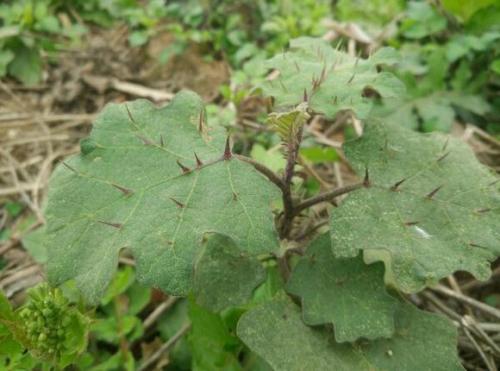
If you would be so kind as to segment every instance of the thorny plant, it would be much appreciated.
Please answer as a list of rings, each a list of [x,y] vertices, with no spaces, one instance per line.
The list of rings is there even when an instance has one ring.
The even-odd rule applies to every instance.
[[[500,202],[498,178],[475,160],[472,151],[460,141],[440,134],[423,135],[373,116],[372,107],[375,99],[397,99],[404,94],[404,85],[382,66],[398,63],[393,49],[383,48],[368,59],[353,58],[318,39],[300,38],[292,41],[290,50],[269,60],[266,66],[279,72],[279,77],[260,86],[264,95],[273,97],[275,112],[269,115],[268,123],[280,136],[285,148],[286,166],[281,175],[252,159],[234,153],[224,127],[207,121],[201,99],[191,92],[180,92],[169,105],[159,109],[145,101],[109,105],[97,119],[90,137],[81,143],[81,154],[65,161],[52,176],[46,211],[47,222],[43,239],[49,255],[47,271],[53,286],[73,279],[90,305],[101,298],[116,269],[120,252],[135,256],[138,281],[161,289],[169,295],[192,296],[196,304],[217,314],[236,307],[241,309],[236,333],[241,341],[276,370],[310,369],[315,370],[453,370],[462,369],[456,353],[456,329],[446,319],[417,309],[405,297],[422,289],[459,270],[468,271],[479,279],[489,278],[489,263],[500,253]],[[344,145],[345,157],[361,181],[304,199],[292,192],[293,177],[305,127],[315,114],[330,119],[348,110],[365,122],[364,135]],[[330,209],[329,232],[299,247],[294,242],[294,221],[298,216],[311,217],[310,207],[348,194],[338,207]],[[279,285],[272,274],[277,268],[282,273]]]

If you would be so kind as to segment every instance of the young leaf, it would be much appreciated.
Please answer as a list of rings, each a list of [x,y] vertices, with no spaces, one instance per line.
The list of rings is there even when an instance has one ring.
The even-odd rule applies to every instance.
[[[343,257],[354,257],[363,249],[365,261],[385,261],[387,278],[405,292],[415,292],[458,270],[468,271],[479,279],[487,279],[490,273],[489,263],[500,253],[500,199],[498,178],[476,160],[472,150],[461,141],[438,134],[424,135],[399,126],[373,122],[368,127],[363,137],[345,145],[346,155],[354,168],[360,174],[368,172],[370,186],[351,193],[339,208],[333,210],[331,217],[332,248],[336,256]]]
[[[288,300],[283,298],[277,298],[245,313],[239,321],[237,332],[246,345],[269,363],[275,371],[310,370],[404,371],[423,370],[437,370],[448,371],[463,370],[456,354],[456,331],[452,324],[442,317],[421,311],[408,304],[400,304],[396,314],[396,331],[393,338],[386,340],[376,340],[371,342],[354,344],[337,344],[332,338],[331,333],[324,329],[308,327],[302,322],[300,309]]]
[[[241,370],[237,356],[241,344],[233,333],[232,335],[229,329],[220,316],[209,312],[190,301],[189,314],[192,324],[191,332],[189,333],[188,340],[191,349],[193,360],[192,369],[201,371],[206,370],[221,370],[236,371]]]
[[[344,110],[353,110],[359,118],[365,118],[372,106],[372,102],[367,96],[371,92],[375,91],[383,97],[397,97],[402,95],[405,89],[403,84],[392,74],[388,72],[377,72],[377,66],[383,64],[393,64],[398,60],[394,50],[389,48],[383,48],[378,51],[369,59],[359,59],[334,49],[326,42],[321,40],[307,37],[301,37],[290,42],[290,50],[269,60],[267,64],[269,68],[278,70],[280,74],[277,79],[263,83],[262,88],[265,95],[274,96],[277,106],[295,106],[305,100],[309,101],[309,106],[313,111],[324,114],[330,118],[335,116],[337,112]]]
[[[265,280],[266,273],[259,261],[244,254],[230,238],[217,234],[212,234],[204,243],[204,249],[201,256],[197,261],[194,268],[193,289],[197,303],[210,310],[217,312],[232,306],[244,305],[252,295],[253,290]]]
[[[108,105],[95,122],[91,136],[81,143],[82,154],[71,158],[57,168],[51,180],[46,212],[47,220],[48,274],[52,282],[57,283],[74,278],[88,301],[95,302],[101,296],[116,270],[119,251],[128,247],[137,261],[137,278],[143,283],[158,287],[170,294],[185,295],[190,291],[193,262],[199,251],[202,237],[206,232],[217,232],[231,237],[240,249],[251,256],[272,251],[278,247],[271,209],[271,201],[278,197],[277,188],[250,165],[233,157],[223,127],[210,126],[204,121],[203,106],[200,98],[194,93],[184,92],[178,94],[170,104],[160,109],[143,100],[128,104]]]
[[[294,110],[288,112],[278,113],[270,113],[267,122],[279,135],[284,143],[289,144],[297,139],[298,133],[310,117],[310,116],[307,112],[308,107],[306,101],[297,106]]]
[[[287,292],[301,296],[304,322],[309,325],[319,325],[329,323],[333,323],[335,331],[335,339],[339,342],[354,341],[361,337],[372,339],[383,337],[391,337],[394,331],[394,312],[396,308],[397,301],[388,294],[385,290],[383,279],[384,271],[383,264],[365,265],[361,256],[351,259],[338,259],[332,254],[329,234],[324,234],[314,241],[307,251],[307,255],[303,257],[295,268],[288,283]]]

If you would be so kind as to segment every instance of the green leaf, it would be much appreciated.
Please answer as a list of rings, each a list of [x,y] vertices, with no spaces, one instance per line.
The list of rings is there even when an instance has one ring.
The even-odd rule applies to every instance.
[[[456,354],[456,328],[443,317],[421,311],[408,304],[401,304],[396,314],[396,332],[393,338],[386,340],[380,340],[352,345],[335,343],[330,332],[324,329],[308,327],[302,322],[300,309],[288,300],[281,298],[266,303],[249,311],[242,316],[238,325],[237,333],[247,346],[270,364],[275,371],[321,370],[392,371],[437,370],[447,371],[463,370]]]
[[[481,96],[444,91],[439,91],[420,97],[410,99],[402,104],[394,104],[393,108],[387,104],[388,112],[383,119],[395,125],[404,125],[409,128],[417,129],[421,120],[421,129],[426,132],[435,131],[450,132],[455,121],[456,115],[454,108],[456,106],[478,115],[485,115],[490,109],[489,105]]]
[[[203,251],[194,268],[193,289],[197,304],[215,312],[231,307],[243,305],[250,299],[255,288],[265,280],[266,272],[259,261],[240,251],[237,245],[228,237],[214,233],[208,237],[204,244]]]
[[[193,360],[192,370],[222,370],[233,371],[241,370],[236,353],[232,352],[241,346],[236,336],[230,334],[229,330],[220,316],[209,312],[197,305],[190,300],[189,315],[192,324],[192,328],[188,338],[189,346],[190,344]]]
[[[180,299],[165,313],[159,319],[156,327],[164,341],[168,341],[173,336],[189,321],[188,316],[188,299]],[[186,337],[182,337],[169,352],[169,361],[171,366],[176,370],[191,370],[191,354]]]
[[[339,156],[334,148],[324,147],[315,146],[313,147],[300,148],[300,155],[313,163],[319,164],[320,163],[330,162],[334,162],[339,160]]]
[[[459,17],[461,20],[466,21],[479,10],[486,7],[490,5],[494,5],[497,0],[443,0],[442,3],[443,7],[448,11]]]
[[[128,299],[128,304],[127,313],[132,315],[136,315],[142,311],[146,307],[149,302],[151,298],[151,288],[145,287],[135,281],[128,289],[126,292]]]
[[[500,5],[496,4],[498,5],[494,5],[480,9],[469,19],[466,25],[467,31],[472,32],[478,35],[488,31],[500,31]]]
[[[500,75],[500,59],[495,59],[490,65],[490,69],[498,75]]]
[[[369,1],[359,0],[339,0],[335,5],[338,12],[334,15],[338,16],[340,20],[355,20],[361,22],[367,22],[381,26],[384,26],[396,17],[404,8],[404,1],[400,0],[373,0]]]
[[[14,312],[11,305],[9,301],[2,291],[0,289],[0,327],[3,325],[7,329],[1,332],[10,333],[16,341],[25,345],[27,344],[26,334],[22,326],[22,322],[16,312]]]
[[[9,64],[14,58],[14,54],[12,51],[8,50],[0,50],[0,77],[3,77],[7,73],[7,69]]]
[[[281,171],[285,168],[286,164],[286,160],[283,155],[281,151],[281,145],[275,146],[269,149],[267,149],[263,146],[257,143],[252,146],[251,154],[250,152],[251,157],[269,168],[275,172]]]
[[[107,289],[105,294],[101,300],[101,305],[106,305],[119,295],[123,293],[134,283],[135,279],[135,275],[134,271],[131,266],[127,266],[117,272],[114,277]]]
[[[436,33],[446,29],[447,25],[446,18],[442,17],[430,4],[424,2],[410,1],[408,7],[407,14],[407,18],[403,20],[401,27],[401,31],[405,37],[413,39],[419,39]]]
[[[310,117],[310,116],[307,112],[308,106],[305,102],[300,104],[293,110],[286,112],[278,113],[274,112],[270,113],[267,119],[267,124],[271,126],[278,134],[281,138],[283,142],[288,144],[295,141],[301,129]]]
[[[331,250],[331,244],[329,235],[325,234],[316,239],[307,250],[307,255],[301,259],[293,271],[287,286],[287,291],[292,294],[300,296],[302,300],[304,322],[310,326],[333,323],[335,330],[335,339],[339,342],[352,342],[361,337],[372,339],[383,337],[387,338],[391,337],[394,331],[394,322],[393,318],[397,301],[386,292],[383,279],[384,269],[382,264],[365,265],[361,256],[353,259],[339,259],[334,257]]]
[[[331,119],[340,111],[347,110],[353,110],[359,118],[365,118],[372,107],[372,101],[366,96],[368,91],[376,91],[384,98],[401,96],[405,90],[404,85],[392,74],[388,72],[377,72],[377,65],[394,64],[397,60],[396,52],[390,48],[383,48],[379,50],[369,59],[358,59],[332,48],[328,43],[323,40],[305,37],[301,37],[290,42],[290,51],[274,57],[267,62],[267,66],[279,71],[280,75],[277,79],[264,82],[262,88],[264,94],[275,98],[277,107],[299,105],[303,100],[305,91],[309,102],[309,106],[313,111],[324,114]],[[318,82],[313,85],[313,80]]]
[[[113,344],[118,344],[121,338],[128,336],[139,327],[142,328],[141,320],[137,317],[132,315],[125,315],[118,318],[111,316],[96,320],[91,327],[91,331],[96,338]]]
[[[422,128],[424,132],[437,131],[449,132],[451,130],[455,117],[455,112],[451,106],[449,101],[446,97],[435,94],[414,101],[414,105],[422,120]]]
[[[3,293],[4,292],[0,291],[0,320],[5,321],[12,321],[15,319],[15,315],[13,311],[10,303],[7,298]]]
[[[182,92],[166,107],[158,109],[146,101],[137,101],[127,104],[109,104],[96,121],[90,137],[81,143],[82,154],[71,158],[57,168],[51,180],[46,212],[47,218],[48,274],[52,282],[58,283],[74,278],[87,299],[94,302],[102,295],[116,268],[119,251],[126,246],[135,257],[137,264],[136,274],[139,281],[157,287],[173,295],[186,295],[191,287],[192,269],[203,235],[208,232],[222,233],[233,239],[241,251],[253,256],[273,251],[278,247],[270,202],[278,197],[277,188],[250,165],[224,153],[225,132],[223,128],[198,120],[203,113],[202,101],[194,93]],[[204,165],[197,164],[194,153]]]
[[[8,73],[27,86],[37,84],[40,80],[42,72],[42,61],[40,56],[38,50],[20,44],[15,51],[15,56],[8,66]]]
[[[405,292],[415,292],[458,270],[468,271],[482,281],[490,276],[489,264],[500,252],[500,199],[498,177],[477,161],[471,149],[460,140],[437,134],[423,135],[399,126],[372,122],[361,138],[345,145],[346,156],[355,170],[362,175],[367,168],[371,186],[352,192],[339,208],[333,209],[331,218],[332,249],[337,257],[355,257],[362,249],[366,261],[384,261],[386,268],[386,280],[392,281]]]

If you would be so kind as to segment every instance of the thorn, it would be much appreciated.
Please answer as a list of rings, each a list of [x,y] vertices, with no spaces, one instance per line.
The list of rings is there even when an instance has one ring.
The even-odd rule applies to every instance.
[[[441,156],[437,159],[437,162],[439,162],[445,159],[450,153],[450,151],[447,152]]]
[[[136,122],[132,115],[130,111],[127,103],[125,103],[125,107],[129,118],[131,122],[134,122],[132,123],[136,124]]]
[[[301,71],[299,66],[297,62],[295,61],[294,60],[294,64],[298,73],[302,72]]]
[[[347,84],[350,84],[353,80],[355,76],[355,72],[347,82]]]
[[[437,192],[444,186],[442,185],[439,186],[426,195],[426,198],[431,199],[432,199]]]
[[[185,206],[184,204],[178,201],[172,197],[169,198],[180,208],[184,208]]]
[[[288,89],[286,87],[283,83],[281,77],[281,75],[278,79],[279,82],[283,90],[287,93],[288,93]]]
[[[160,133],[160,143],[161,147],[164,147],[164,142],[163,137]]]
[[[474,247],[484,248],[484,247],[475,243],[471,242],[469,242],[469,246]]]
[[[225,160],[230,160],[232,157],[232,155],[230,143],[230,137],[228,136],[226,140],[225,148],[223,156],[224,161]]]
[[[203,163],[199,158],[196,153],[195,151],[194,154],[196,161],[197,167],[199,168],[203,166]]]
[[[326,76],[326,65],[327,64],[323,65],[323,68],[320,75],[320,79],[319,79],[321,83],[325,80]]]
[[[136,137],[140,139],[143,143],[145,145],[149,145],[153,146],[155,144],[149,139],[136,134]]]
[[[198,130],[199,132],[203,132],[204,124],[204,112],[205,111],[201,110],[199,115]]]
[[[316,80],[316,79],[313,75],[312,82],[312,90],[315,91],[319,85],[318,84],[318,80]]]
[[[233,201],[237,201],[238,199],[238,195],[234,192],[232,193],[233,199]]]
[[[131,189],[127,189],[127,188],[121,186],[114,183],[111,183],[111,185],[120,191],[126,196],[130,195],[134,193]]]
[[[304,102],[308,102],[308,97],[307,90],[308,89],[304,88],[303,96],[303,100]]]
[[[488,186],[492,186],[498,183],[499,181],[500,183],[500,179],[498,179],[488,184]]]
[[[336,95],[334,98],[333,104],[336,105],[338,101],[338,97]]]
[[[449,138],[449,135],[446,139],[446,140],[442,148],[442,151],[445,151],[449,143],[450,136]]]
[[[334,60],[329,69],[329,73],[334,72],[336,65],[336,60]]]
[[[403,223],[407,226],[411,226],[416,225],[420,222],[416,221],[411,221],[413,222],[407,222]]]
[[[179,160],[176,160],[177,165],[180,167],[183,173],[184,174],[188,173],[192,170],[191,169],[187,167],[182,164],[181,164]]]
[[[482,208],[474,211],[479,214],[485,213],[491,211],[491,209],[489,208]]]
[[[119,223],[115,223],[103,221],[98,220],[99,223],[113,227],[117,229],[121,229],[123,226],[123,224]]]
[[[365,168],[365,175],[363,180],[363,184],[365,187],[369,187],[370,186],[369,173],[368,168]]]
[[[67,168],[73,172],[77,174],[79,173],[72,167],[66,163],[67,162],[62,161],[62,164]]]
[[[390,189],[393,191],[397,191],[399,186],[404,182],[406,181],[406,178],[403,178],[403,179],[395,183]]]

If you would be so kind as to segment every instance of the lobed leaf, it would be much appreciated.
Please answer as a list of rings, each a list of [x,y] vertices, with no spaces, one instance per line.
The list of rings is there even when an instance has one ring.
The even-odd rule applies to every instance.
[[[278,196],[277,188],[249,165],[233,157],[225,145],[225,132],[223,128],[205,123],[202,101],[195,93],[183,92],[178,94],[170,104],[160,109],[143,100],[127,104],[109,104],[97,119],[90,137],[81,144],[81,154],[73,157],[57,168],[51,180],[46,213],[47,219],[48,275],[54,285],[73,278],[88,300],[94,302],[103,294],[116,269],[120,250],[127,247],[135,257],[137,264],[137,276],[140,281],[174,295],[186,295],[191,288],[193,263],[198,253],[203,235],[208,232],[222,233],[232,238],[240,250],[251,256],[272,251],[278,247],[270,202]]]
[[[489,262],[500,254],[500,198],[498,178],[476,160],[472,150],[459,140],[439,134],[423,135],[397,125],[377,123],[367,125],[365,134],[360,138],[345,145],[346,156],[358,174],[368,172],[371,186],[351,193],[339,208],[332,211],[331,220],[332,250],[337,257],[355,257],[362,249],[366,262],[383,261],[386,266],[386,278],[405,292],[417,291],[458,270],[468,271],[479,279],[488,279],[490,272]]]
[[[334,49],[326,41],[307,37],[302,37],[290,41],[290,51],[274,57],[267,62],[268,67],[279,71],[278,79],[265,81],[261,86],[264,94],[274,97],[277,106],[296,106],[305,99],[309,102],[309,106],[313,111],[324,114],[331,119],[340,111],[351,110],[360,118],[366,118],[372,106],[372,101],[368,96],[376,92],[384,98],[401,96],[405,90],[404,84],[389,72],[378,72],[377,66],[385,64],[394,64],[397,60],[396,52],[390,48],[383,48],[379,50],[369,59],[360,59]]]
[[[233,241],[226,236],[215,234],[208,237],[203,244],[203,252],[194,267],[193,284],[194,295],[198,304],[213,311],[218,312],[227,308],[245,304],[251,297],[254,289],[266,279],[266,272],[258,260],[250,257],[243,253]]]
[[[394,331],[394,312],[396,308],[397,301],[386,292],[383,279],[384,271],[382,263],[368,266],[364,264],[361,256],[351,259],[338,259],[332,254],[329,234],[325,234],[316,239],[307,250],[307,255],[301,259],[293,271],[287,286],[287,291],[301,297],[304,322],[310,326],[333,323],[335,331],[335,339],[339,342],[352,342],[361,337],[372,339],[383,337],[388,338],[392,336]]]
[[[450,322],[439,316],[421,311],[408,304],[400,304],[396,313],[396,331],[393,338],[386,340],[378,340],[353,344],[338,344],[333,340],[330,332],[325,329],[308,327],[302,322],[300,309],[286,298],[275,298],[274,300],[254,308],[243,315],[238,324],[237,333],[247,346],[270,364],[275,371],[315,370],[400,371],[427,370],[463,370],[456,353],[457,331]]]

